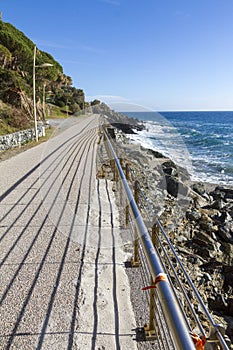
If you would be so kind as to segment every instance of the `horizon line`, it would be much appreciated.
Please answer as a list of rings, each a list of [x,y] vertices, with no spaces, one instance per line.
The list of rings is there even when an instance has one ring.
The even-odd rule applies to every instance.
[[[143,111],[138,111],[134,110],[130,111],[118,110],[117,112],[121,113],[123,112],[127,113],[128,112],[145,113],[158,112],[156,113],[165,112],[233,112],[233,108],[232,110],[224,110],[226,109],[220,110],[211,110],[205,109],[197,110],[193,109],[193,110],[186,109],[182,110],[178,110],[174,109],[175,110],[159,110]]]

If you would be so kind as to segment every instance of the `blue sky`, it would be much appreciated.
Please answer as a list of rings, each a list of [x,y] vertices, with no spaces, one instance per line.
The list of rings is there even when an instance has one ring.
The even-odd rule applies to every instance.
[[[74,86],[84,89],[87,99],[99,98],[116,108],[124,104],[123,109],[135,109],[137,105],[153,110],[233,110],[233,0],[69,0],[65,1],[43,0],[36,2],[29,0],[0,0],[0,10],[3,14],[3,21],[11,23],[26,35],[42,50],[50,53],[63,67],[64,73],[72,77]]]

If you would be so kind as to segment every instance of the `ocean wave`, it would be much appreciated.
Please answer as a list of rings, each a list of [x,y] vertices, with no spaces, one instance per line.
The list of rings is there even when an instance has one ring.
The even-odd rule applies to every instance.
[[[163,114],[167,119],[157,113],[142,114],[142,119],[139,112],[138,119],[144,120],[145,129],[132,136],[135,142],[140,143],[143,147],[153,149],[172,159],[177,164],[186,167],[194,180],[228,184],[233,182],[233,113],[217,112],[167,112]]]

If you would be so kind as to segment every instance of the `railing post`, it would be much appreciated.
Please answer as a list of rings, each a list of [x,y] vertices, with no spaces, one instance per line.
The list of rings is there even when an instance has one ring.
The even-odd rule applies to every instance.
[[[138,267],[139,265],[139,247],[137,229],[135,224],[134,230],[135,234],[134,241],[134,255],[131,261],[131,266],[134,267]],[[135,181],[134,186],[134,196],[136,204],[138,205],[139,201],[139,192],[138,181]]]
[[[155,289],[153,288],[151,289],[150,290],[150,309],[149,324],[145,325],[144,328],[146,340],[151,341],[156,339],[157,337],[156,338],[155,319],[155,311],[156,307],[155,296]],[[151,285],[153,285],[153,279],[151,275]]]
[[[119,175],[119,171],[118,173],[118,180],[119,184],[120,198],[120,204],[122,208],[123,206],[123,185]],[[122,168],[123,168],[124,161],[121,157],[119,160]]]
[[[125,213],[126,216],[125,223],[127,227],[129,223],[129,206],[130,205],[126,204]],[[127,163],[126,166],[126,173],[125,171],[126,177],[127,182],[129,179],[129,168]],[[128,204],[128,201],[127,202]]]
[[[158,247],[158,238],[159,228],[155,223],[152,227],[152,242],[155,247]]]
[[[131,260],[131,266],[134,267],[139,267],[140,262],[139,261],[139,247],[137,231],[136,224],[134,227],[135,236],[134,237],[134,254]]]
[[[106,134],[103,132],[103,141],[106,142],[107,141]],[[109,147],[106,148],[109,150]],[[103,130],[103,128],[101,129]]]
[[[149,308],[150,306],[149,317],[149,324],[145,325],[144,328],[146,340],[150,340],[151,341],[156,339],[156,320],[155,316],[156,312],[156,304],[155,297],[156,297],[154,288],[150,289],[150,301]],[[152,228],[152,242],[155,247],[158,245],[158,240],[157,236],[159,229],[157,225],[155,223]],[[151,285],[153,285],[153,279],[151,275]]]
[[[115,160],[114,162],[114,172],[115,172],[114,176],[116,184],[116,188],[118,191],[119,187],[118,184],[119,186],[119,176],[118,169],[115,163]]]
[[[138,207],[139,203],[139,185],[138,181],[135,181],[134,186],[134,198],[137,205]]]
[[[125,171],[126,180],[129,181],[129,166],[130,165],[126,164]]]

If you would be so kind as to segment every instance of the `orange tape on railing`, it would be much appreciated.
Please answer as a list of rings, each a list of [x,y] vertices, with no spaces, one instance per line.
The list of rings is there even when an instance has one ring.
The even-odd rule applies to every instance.
[[[204,349],[206,342],[206,338],[204,335],[201,339],[196,333],[192,332],[194,333],[191,333],[191,336],[193,340],[195,346],[197,350],[204,350]]]
[[[162,273],[161,273],[157,275],[155,280],[153,284],[154,285],[150,285],[142,288],[143,292],[145,290],[153,289],[157,287],[156,286],[159,282],[164,281],[164,282],[168,282],[166,274]]]

